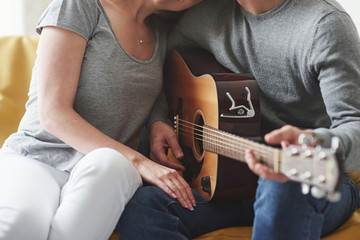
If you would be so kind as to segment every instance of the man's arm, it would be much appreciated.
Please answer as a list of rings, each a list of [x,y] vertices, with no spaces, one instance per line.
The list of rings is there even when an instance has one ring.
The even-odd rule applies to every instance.
[[[334,12],[319,21],[314,38],[312,51],[309,60],[309,73],[318,75],[319,84],[327,112],[331,120],[331,125],[330,129],[320,128],[313,131],[315,137],[321,140],[323,147],[331,147],[331,137],[336,136],[340,138],[339,155],[345,171],[360,171],[360,165],[360,102],[358,97],[360,93],[360,43],[359,36],[353,23],[348,15],[343,12]]]

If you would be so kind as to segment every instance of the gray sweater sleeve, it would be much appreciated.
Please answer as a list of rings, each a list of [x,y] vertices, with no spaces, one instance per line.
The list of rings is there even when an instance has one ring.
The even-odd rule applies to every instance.
[[[332,137],[336,136],[340,138],[340,146],[338,150],[341,162],[343,160],[344,171],[360,171],[360,63],[360,47],[359,36],[353,23],[348,15],[342,12],[334,12],[320,19],[314,35],[313,44],[309,57],[309,73],[318,76],[319,83],[327,112],[331,120],[331,127],[328,129],[324,128],[320,128],[313,130],[314,135],[321,140],[323,147],[330,147]]]
[[[153,107],[152,111],[146,124],[147,129],[151,129],[150,128],[153,123],[157,121],[161,121],[169,124],[170,123],[168,120],[168,107],[166,97],[164,91],[165,90],[162,90],[157,99]]]

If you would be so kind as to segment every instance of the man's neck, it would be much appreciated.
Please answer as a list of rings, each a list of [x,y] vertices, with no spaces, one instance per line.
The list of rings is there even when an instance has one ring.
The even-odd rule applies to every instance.
[[[272,9],[282,2],[284,0],[237,0],[238,3],[242,6],[244,10],[252,14],[260,14],[268,11]]]

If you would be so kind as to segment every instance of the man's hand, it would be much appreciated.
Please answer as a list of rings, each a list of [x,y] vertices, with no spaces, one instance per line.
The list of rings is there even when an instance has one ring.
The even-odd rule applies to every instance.
[[[184,155],[178,142],[177,136],[175,132],[172,127],[165,123],[160,121],[156,121],[151,125],[149,138],[150,140],[150,159],[160,164],[180,171],[184,171],[185,169],[183,165],[173,162],[169,161],[167,155],[167,151],[170,147],[174,155],[177,159],[181,159]]]
[[[286,148],[291,144],[298,145],[298,138],[300,134],[304,133],[313,136],[312,131],[302,130],[293,126],[287,125],[283,127],[266,134],[264,138],[267,143],[272,145],[281,144],[282,148]],[[264,179],[273,180],[281,182],[287,181],[288,179],[284,174],[280,173],[276,173],[271,169],[260,163],[256,158],[252,150],[248,149],[245,154],[245,159],[249,168],[257,175]]]

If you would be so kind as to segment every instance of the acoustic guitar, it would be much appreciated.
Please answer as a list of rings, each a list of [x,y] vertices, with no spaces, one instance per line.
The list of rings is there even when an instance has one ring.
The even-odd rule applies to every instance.
[[[167,58],[164,69],[165,89],[169,106],[170,117],[173,121],[185,157],[180,162],[187,168],[182,174],[191,187],[195,189],[207,200],[212,201],[234,200],[254,196],[257,184],[257,176],[251,172],[244,161],[244,154],[246,149],[252,149],[259,160],[277,172],[282,172],[292,180],[303,183],[305,194],[307,189],[312,190],[313,195],[323,196],[323,193],[328,193],[335,198],[340,179],[340,168],[333,149],[326,149],[318,147],[296,146],[292,145],[283,150],[266,145],[257,141],[260,134],[260,107],[256,82],[253,76],[233,73],[218,63],[212,54],[200,49],[189,49],[180,51],[172,51]],[[179,162],[169,149],[168,157],[172,161]]]

